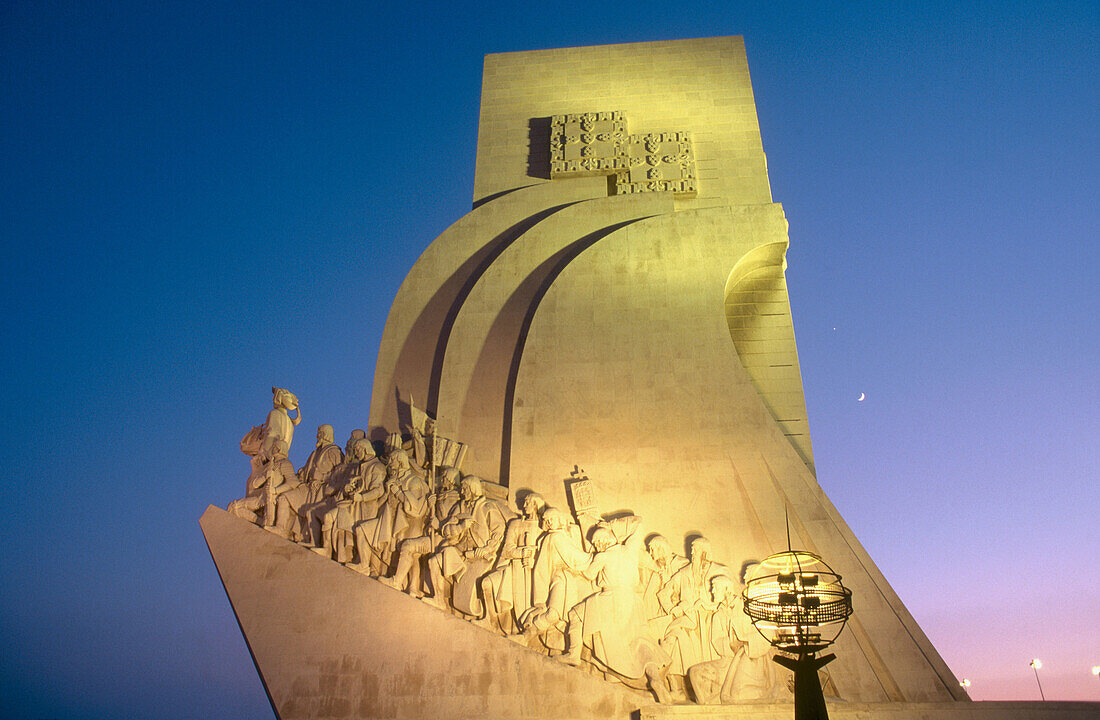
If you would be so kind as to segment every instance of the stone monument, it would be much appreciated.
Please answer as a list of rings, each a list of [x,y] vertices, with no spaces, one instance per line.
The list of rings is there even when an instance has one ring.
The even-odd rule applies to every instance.
[[[609,718],[693,716],[790,718],[789,673],[772,664],[741,608],[743,572],[789,542],[826,558],[855,593],[856,611],[821,682],[838,718],[888,707],[895,717],[1041,717],[1023,704],[980,713],[965,692],[817,484],[784,273],[788,237],[783,208],[772,200],[743,42],[731,37],[498,54],[485,59],[472,209],[427,247],[399,289],[387,321],[375,371],[368,427],[340,453],[330,426],[319,428],[316,454],[296,476],[284,466],[298,398],[278,388],[271,419],[245,437],[253,458],[245,495],[230,513],[211,507],[202,518],[202,529],[275,712],[280,718]],[[1047,703],[1042,717],[1085,717]]]

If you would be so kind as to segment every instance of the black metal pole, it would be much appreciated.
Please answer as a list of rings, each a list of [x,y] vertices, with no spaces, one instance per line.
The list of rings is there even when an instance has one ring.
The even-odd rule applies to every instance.
[[[835,659],[835,655],[831,654],[816,658],[813,653],[806,653],[794,658],[778,655],[773,658],[774,662],[794,671],[795,677],[794,688],[795,720],[828,720],[828,714],[818,673],[820,668]]]

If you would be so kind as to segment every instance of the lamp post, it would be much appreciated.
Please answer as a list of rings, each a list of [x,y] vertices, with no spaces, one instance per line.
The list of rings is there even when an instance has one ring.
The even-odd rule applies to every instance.
[[[1045,701],[1045,695],[1043,692],[1041,684],[1038,673],[1038,669],[1042,668],[1042,662],[1037,658],[1031,660],[1030,665],[1033,669],[1042,700]]]
[[[776,663],[794,671],[795,720],[828,720],[828,715],[818,673],[819,669],[835,658],[832,653],[818,657],[818,653],[833,643],[852,613],[852,592],[842,585],[841,578],[818,555],[805,551],[788,550],[770,556],[760,563],[746,584],[743,594],[744,610],[758,630],[779,653],[773,659]]]

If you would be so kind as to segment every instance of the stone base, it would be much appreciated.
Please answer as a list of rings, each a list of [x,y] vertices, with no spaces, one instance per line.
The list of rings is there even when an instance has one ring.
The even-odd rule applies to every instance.
[[[625,720],[650,701],[647,696],[541,655],[364,576],[211,505],[200,520],[207,544],[276,715],[282,720],[313,718],[378,718],[595,720],[602,717]]]
[[[1002,702],[897,703],[828,703],[829,720],[1100,720],[1100,703],[1078,702]],[[641,708],[639,720],[793,720],[793,703],[782,704],[751,704],[720,706],[667,706],[655,705]]]
[[[688,720],[792,720],[793,704],[750,704],[725,706],[657,705],[646,695],[560,663],[408,596],[211,505],[199,522],[274,711],[281,720],[304,718],[353,718],[546,720]],[[943,703],[830,703],[828,712],[833,720],[1087,720],[1100,719],[1100,703],[1030,702],[951,702]]]

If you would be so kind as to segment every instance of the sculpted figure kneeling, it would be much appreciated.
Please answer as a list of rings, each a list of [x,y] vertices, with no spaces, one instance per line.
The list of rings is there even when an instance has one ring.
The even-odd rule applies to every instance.
[[[462,474],[456,468],[449,467],[441,469],[440,489],[429,496],[429,526],[424,536],[405,539],[398,545],[396,570],[392,578],[380,578],[385,584],[419,598],[424,596],[421,585],[422,570],[421,566],[422,558],[431,554],[442,537],[442,529],[452,511],[461,498],[457,485]]]
[[[478,594],[478,581],[494,565],[504,534],[506,518],[499,504],[485,497],[481,479],[468,475],[461,482],[462,500],[454,508],[443,529],[444,541],[428,562],[431,578],[434,604],[443,605],[450,599],[450,606],[464,615],[481,618],[483,610]]]
[[[299,481],[287,456],[287,443],[277,439],[257,456],[260,460],[246,484],[246,496],[231,503],[227,508],[230,513],[269,528],[274,528],[286,537],[290,537],[293,520],[297,518],[284,500],[281,514],[279,506],[280,495],[299,486]]]
[[[781,688],[774,665],[771,661],[771,646],[755,629],[743,609],[743,600],[739,589],[729,577],[718,575],[711,580],[711,592],[715,608],[711,621],[710,644],[718,659],[696,664],[689,668],[688,675],[696,702],[703,704],[724,704],[747,701],[765,702],[778,700]]]
[[[532,606],[520,616],[520,625],[530,647],[537,641],[551,651],[562,652],[565,647],[565,619],[568,610],[591,592],[591,585],[583,574],[591,561],[591,556],[581,548],[577,527],[570,523],[565,512],[557,508],[547,507],[542,514],[543,533],[539,540],[532,577]]]
[[[658,594],[661,605],[668,608],[671,618],[662,641],[662,646],[671,653],[673,658],[671,671],[674,675],[685,676],[692,665],[715,658],[710,643],[710,624],[711,608],[710,585],[712,577],[725,573],[726,567],[711,560],[711,543],[704,538],[696,537],[690,545],[690,563],[675,573]]]

